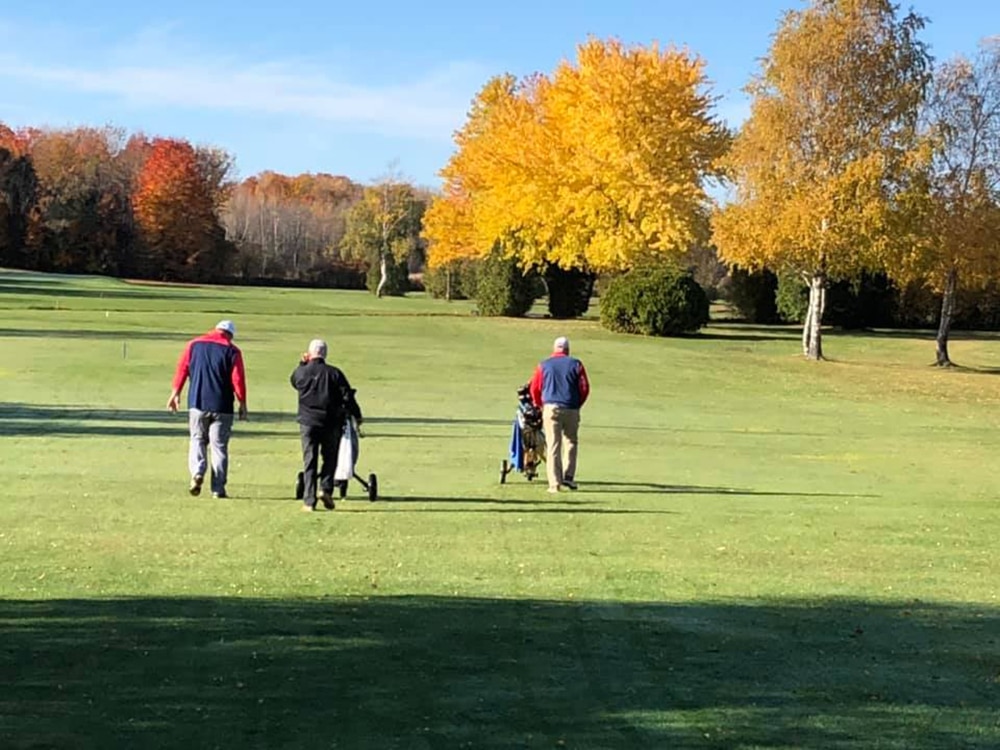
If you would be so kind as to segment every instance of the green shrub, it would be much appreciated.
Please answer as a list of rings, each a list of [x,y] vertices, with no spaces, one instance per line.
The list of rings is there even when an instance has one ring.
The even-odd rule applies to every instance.
[[[505,259],[497,251],[477,265],[476,273],[476,289],[475,298],[479,315],[493,317],[501,316],[510,317],[522,317],[529,311],[538,295],[537,276],[532,272],[525,274],[513,259]]]
[[[390,258],[387,270],[387,281],[383,291],[383,296],[402,296],[409,290],[408,265],[405,259],[401,261]],[[367,288],[370,292],[375,293],[381,278],[380,264],[376,262],[370,264],[367,272],[366,281]]]
[[[659,336],[672,336],[695,332],[709,320],[709,299],[690,273],[667,267],[646,267],[635,269],[613,279],[601,294],[600,317],[603,326],[611,331]]]
[[[795,323],[800,323],[804,322],[808,306],[809,289],[799,274],[792,273],[784,274],[778,276],[776,295],[776,304],[778,313],[784,322]]]
[[[735,309],[742,320],[748,323],[763,324],[771,324],[779,321],[776,294],[778,279],[772,272],[766,269],[751,272],[736,266],[731,272],[724,286],[725,298]]]
[[[896,313],[899,307],[899,291],[884,273],[862,273],[858,278],[851,280],[841,280],[830,284],[827,291],[824,315],[824,323],[849,330],[880,327],[890,327],[896,324]]]
[[[446,265],[428,269],[424,273],[423,278],[424,288],[431,297],[438,299],[462,300],[472,298],[475,294],[477,261],[456,261]]]
[[[889,327],[897,324],[900,310],[900,294],[885,274],[862,273],[858,278],[834,281],[827,284],[823,324],[851,330],[874,327]],[[778,311],[784,321],[798,323],[804,322],[808,304],[808,287],[798,274],[783,274],[779,276],[776,297]]]
[[[548,307],[551,317],[559,319],[567,319],[579,317],[587,312],[595,281],[596,275],[575,269],[563,269],[554,265],[549,265],[544,272],[545,283],[548,291]]]

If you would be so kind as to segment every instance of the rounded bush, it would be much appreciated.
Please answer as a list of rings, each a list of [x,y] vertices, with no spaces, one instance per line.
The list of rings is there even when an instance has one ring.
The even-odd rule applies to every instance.
[[[748,323],[767,324],[778,322],[779,316],[776,302],[777,278],[770,270],[750,271],[736,267],[731,272],[724,287],[726,299],[738,313],[742,320]]]
[[[603,326],[611,331],[657,336],[674,336],[695,332],[709,321],[709,299],[690,273],[671,268],[655,267],[651,268],[637,268],[613,279],[602,293],[600,318]]]
[[[804,322],[808,308],[809,288],[798,274],[783,273],[778,276],[778,282],[775,295],[777,311],[781,319],[789,323],[800,323]]]
[[[488,317],[523,317],[531,308],[538,295],[538,288],[534,273],[525,274],[514,260],[501,257],[497,252],[478,264],[476,275],[476,289],[475,298],[479,314]]]
[[[546,268],[544,276],[548,292],[549,313],[551,317],[558,319],[569,319],[583,316],[588,310],[596,278],[594,274],[576,269],[563,269],[553,265]]]

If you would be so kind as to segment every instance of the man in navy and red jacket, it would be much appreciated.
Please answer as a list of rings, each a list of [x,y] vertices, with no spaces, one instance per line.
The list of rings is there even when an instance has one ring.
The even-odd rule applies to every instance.
[[[189,489],[191,495],[199,496],[207,467],[206,448],[211,443],[211,489],[214,498],[225,498],[228,473],[228,446],[234,418],[234,400],[239,402],[238,416],[242,420],[247,419],[246,382],[242,352],[233,342],[236,327],[232,321],[224,320],[218,323],[212,331],[188,342],[178,362],[167,407],[172,412],[177,412],[181,392],[187,379],[191,380],[188,396],[190,440],[189,463],[191,478]]]
[[[590,384],[583,362],[569,355],[570,349],[568,338],[561,336],[554,341],[552,355],[538,365],[528,387],[534,404],[542,410],[544,432],[546,436],[548,489],[550,493],[559,492],[561,488],[577,489],[575,478],[580,410],[590,394]]]

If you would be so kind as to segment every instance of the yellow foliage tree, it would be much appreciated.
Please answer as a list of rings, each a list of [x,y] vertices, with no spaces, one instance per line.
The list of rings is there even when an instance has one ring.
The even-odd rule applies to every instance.
[[[713,237],[721,257],[729,264],[800,274],[810,285],[809,307],[803,330],[803,352],[810,359],[822,359],[821,327],[827,279],[883,267],[895,239],[890,231],[901,185],[911,164],[919,107],[927,84],[929,59],[923,44],[916,39],[924,20],[911,13],[900,20],[896,7],[886,0],[814,0],[806,9],[785,13],[760,72],[748,86],[752,111],[723,162],[735,185],[734,199],[713,216]]]
[[[951,365],[948,344],[958,287],[975,287],[996,278],[1000,263],[1000,38],[984,41],[975,60],[958,57],[937,68],[926,108],[921,155],[925,157],[924,168],[913,186],[910,228],[914,230],[915,241],[901,245],[894,275],[900,282],[924,281],[943,297],[936,342],[936,365],[946,367]]]
[[[526,267],[550,264],[595,271],[628,269],[640,255],[683,254],[696,238],[708,203],[706,181],[717,173],[714,165],[729,144],[729,134],[712,113],[713,102],[700,60],[684,51],[657,47],[628,47],[617,41],[591,40],[579,47],[576,63],[562,62],[551,76],[535,75],[519,81],[510,76],[495,77],[479,92],[463,128],[456,135],[456,152],[443,171],[445,190],[429,209],[424,226],[433,265],[488,253],[496,244]]]

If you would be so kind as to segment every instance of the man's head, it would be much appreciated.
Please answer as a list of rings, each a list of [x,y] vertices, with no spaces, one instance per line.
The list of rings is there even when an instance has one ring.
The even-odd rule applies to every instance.
[[[314,339],[309,343],[308,352],[310,359],[325,359],[327,355],[328,349],[327,343],[321,339]]]
[[[558,353],[569,354],[570,350],[570,344],[568,338],[564,336],[557,337],[553,344],[553,353]]]
[[[215,329],[221,332],[230,339],[234,338],[236,333],[236,327],[232,320],[223,320],[216,324]]]

